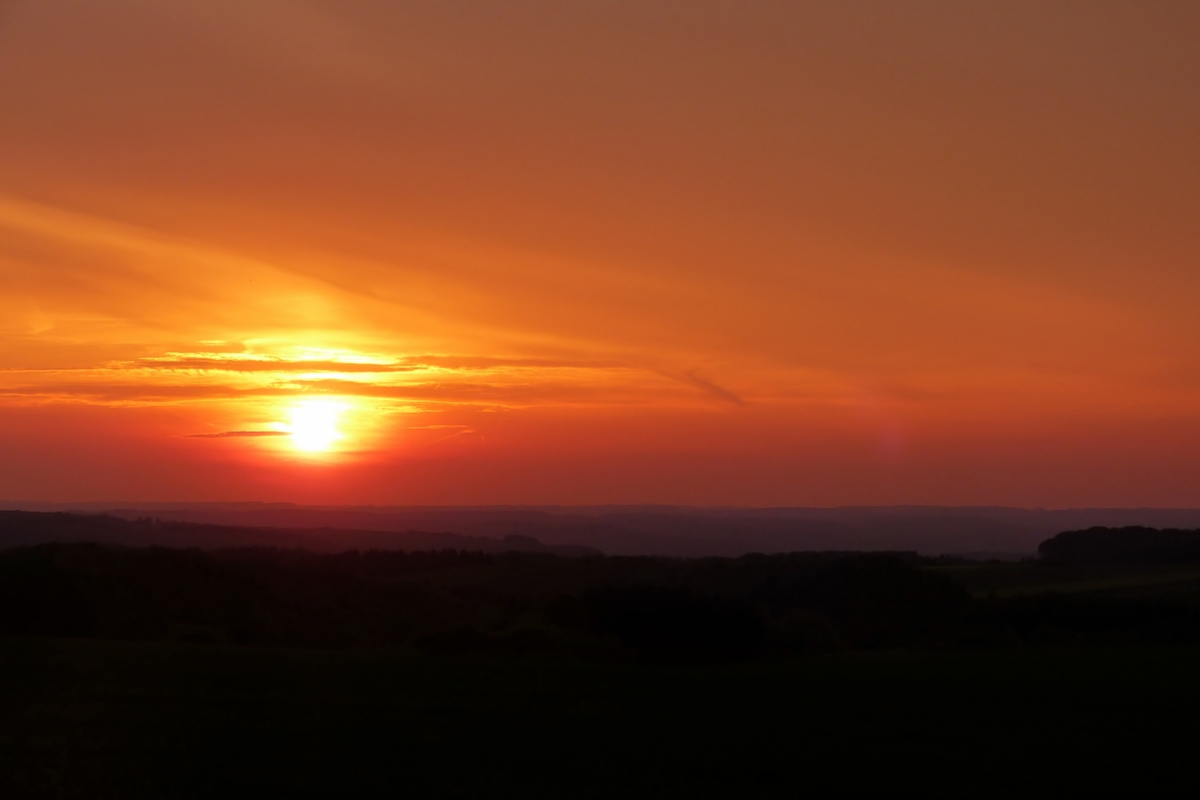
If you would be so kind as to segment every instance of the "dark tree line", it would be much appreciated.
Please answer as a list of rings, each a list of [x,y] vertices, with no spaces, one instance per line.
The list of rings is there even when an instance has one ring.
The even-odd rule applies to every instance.
[[[1039,555],[1044,562],[1052,564],[1096,565],[1101,564],[1159,564],[1200,562],[1200,530],[1158,529],[1139,527],[1111,528],[1096,527],[1089,529],[1061,533],[1039,545]]]
[[[316,554],[300,550],[127,548],[92,544],[48,544],[0,551],[0,635],[156,640],[166,639],[248,645],[323,647],[415,647],[441,653],[478,654],[557,652],[673,663],[732,661],[842,650],[985,647],[1050,643],[1200,643],[1200,607],[1166,598],[1121,598],[1050,593],[1003,599],[975,599],[943,574],[910,555],[818,554],[752,555],[734,559],[571,558],[529,553],[488,554],[459,551]]]

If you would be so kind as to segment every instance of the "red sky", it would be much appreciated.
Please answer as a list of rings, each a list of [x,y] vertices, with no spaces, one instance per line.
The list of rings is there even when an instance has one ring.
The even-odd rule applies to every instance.
[[[760,505],[915,503],[1068,506],[1200,506],[1200,6],[1193,2],[525,2],[238,0],[0,0],[0,500],[284,500],[329,503],[672,503]]]

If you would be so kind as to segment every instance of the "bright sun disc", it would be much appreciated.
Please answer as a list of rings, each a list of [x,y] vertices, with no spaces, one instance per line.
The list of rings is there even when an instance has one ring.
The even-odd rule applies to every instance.
[[[346,407],[342,404],[328,400],[308,400],[297,404],[291,410],[289,427],[294,446],[300,450],[308,452],[321,452],[329,449],[332,444],[344,437],[338,427],[339,418]]]

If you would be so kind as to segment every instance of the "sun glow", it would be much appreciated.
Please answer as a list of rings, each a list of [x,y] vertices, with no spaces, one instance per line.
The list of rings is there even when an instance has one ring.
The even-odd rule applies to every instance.
[[[344,438],[344,434],[339,429],[339,421],[346,408],[345,404],[336,401],[324,399],[302,400],[291,408],[289,429],[294,448],[306,452],[314,453],[328,451],[335,443]]]

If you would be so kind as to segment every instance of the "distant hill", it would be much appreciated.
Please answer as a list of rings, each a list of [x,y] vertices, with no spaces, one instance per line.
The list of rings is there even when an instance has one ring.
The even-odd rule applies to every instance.
[[[921,506],[816,508],[707,508],[664,506],[604,506],[582,507],[528,506],[461,507],[308,506],[279,503],[98,503],[72,504],[0,503],[0,507],[38,511],[76,511],[134,519],[148,517],[179,522],[285,529],[295,531],[324,528],[395,533],[428,531],[501,540],[508,536],[526,536],[551,546],[585,546],[613,555],[736,556],[752,552],[773,553],[801,551],[915,551],[923,555],[969,555],[975,559],[1034,557],[1041,542],[1063,531],[1102,527],[1200,528],[1200,509],[1077,509],[1057,510],[992,507],[943,507]]]
[[[423,551],[452,549],[487,553],[518,552],[539,552],[571,557],[600,553],[597,549],[570,545],[547,545],[529,536],[511,535],[500,538],[414,531],[394,532],[371,530],[348,530],[325,527],[298,529],[205,524],[148,518],[124,519],[117,516],[50,512],[0,511],[0,548],[49,543],[88,542],[136,547],[155,546],[210,549],[256,547],[301,548],[314,552],[343,552],[353,550]]]

